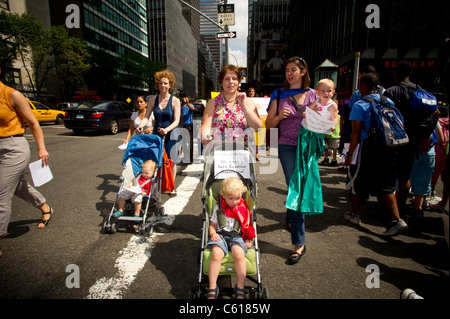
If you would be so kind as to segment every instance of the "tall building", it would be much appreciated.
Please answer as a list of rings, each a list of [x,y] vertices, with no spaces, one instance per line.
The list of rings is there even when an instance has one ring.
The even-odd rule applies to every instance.
[[[48,0],[39,0],[35,1],[27,0],[0,0],[0,10],[11,13],[20,15],[24,13],[30,14],[36,17],[39,22],[42,23],[44,29],[47,29],[51,26]],[[29,75],[25,69],[22,61],[18,59],[13,64],[11,68],[3,69],[2,72],[5,76],[8,84],[19,90],[28,96],[32,97],[32,89],[30,85]],[[28,60],[24,61],[30,74],[34,74],[31,66]],[[54,93],[49,91],[47,87],[45,87],[43,92],[50,93]]]
[[[284,62],[289,56],[289,41],[290,31],[289,27],[290,11],[290,0],[249,0],[249,20],[248,41],[247,54],[248,82],[252,84],[260,95],[271,94],[274,90],[282,85],[285,77],[284,72],[285,67]]]
[[[411,80],[429,90],[441,91],[445,88],[449,89],[449,74],[443,71],[448,70],[449,48],[449,29],[447,23],[450,13],[448,1],[430,0],[424,5],[418,1],[405,1],[383,0],[375,2],[368,0],[338,0],[334,1],[318,0],[314,2],[300,0],[292,1],[291,12],[293,17],[301,17],[301,19],[291,19],[291,34],[289,46],[291,53],[305,58],[308,62],[311,73],[327,58],[339,66],[337,89],[338,96],[344,99],[349,97],[354,87],[355,55],[360,52],[360,66],[371,64],[376,68],[383,86],[388,87],[394,84],[392,75],[398,62],[404,60],[412,62],[414,69]]]
[[[216,40],[216,33],[222,30],[216,25],[210,22],[209,20],[202,16],[200,16],[200,34],[203,41],[208,46],[210,51],[216,68],[217,68],[217,73],[223,65],[224,47],[225,45],[223,40]],[[217,23],[218,11],[219,0],[200,0],[200,11],[205,14],[210,18]]]
[[[98,51],[107,56],[116,57],[129,54],[136,54],[146,58],[150,58],[149,51],[148,6],[147,0],[48,0],[52,25],[56,26],[60,25],[65,26],[71,36],[82,38],[86,41],[88,47]],[[149,90],[145,82],[133,87],[123,84],[118,88],[113,88],[109,82],[98,80],[94,78],[86,89],[78,93],[80,98],[89,98],[98,94],[103,98],[126,98]],[[127,74],[127,70],[119,68],[117,72],[106,76],[123,82],[122,77]],[[76,26],[68,26],[67,18],[71,15],[78,22]]]
[[[197,59],[198,50],[198,42],[190,25],[183,15],[183,9],[181,3],[176,0],[148,0],[149,8],[149,27],[150,49],[149,53],[151,60],[164,62],[168,65],[168,69],[175,75],[176,81],[174,91],[182,90],[190,96],[197,96],[198,58]]]
[[[81,37],[86,40],[89,47],[105,50],[109,54],[116,56],[130,52],[139,54],[146,57],[149,57],[149,43],[147,21],[148,6],[145,0],[49,0],[52,23],[52,25],[65,25],[67,16],[66,9],[68,5],[75,5],[79,9],[80,17],[80,28],[69,28],[68,30],[72,35]]]

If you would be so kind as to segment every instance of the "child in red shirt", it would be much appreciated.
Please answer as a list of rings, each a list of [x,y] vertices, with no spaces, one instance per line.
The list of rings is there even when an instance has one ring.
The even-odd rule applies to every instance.
[[[142,171],[139,175],[134,178],[132,182],[120,191],[118,195],[119,199],[118,203],[119,209],[113,215],[118,218],[124,214],[124,210],[127,199],[131,199],[135,206],[135,217],[139,217],[142,203],[143,196],[150,195],[151,184],[150,180],[153,176],[155,172],[156,168],[156,164],[153,160],[148,160],[142,164]],[[137,189],[135,188],[138,187],[141,189],[141,193],[134,192],[131,188]]]

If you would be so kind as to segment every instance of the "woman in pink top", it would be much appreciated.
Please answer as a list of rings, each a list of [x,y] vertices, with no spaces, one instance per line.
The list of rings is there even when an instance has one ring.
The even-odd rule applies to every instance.
[[[208,101],[207,105],[204,112],[201,129],[202,144],[207,144],[214,139],[219,140],[225,140],[229,141],[247,139],[248,133],[243,133],[248,127],[256,131],[262,127],[262,122],[257,112],[256,106],[252,100],[248,98],[245,92],[238,91],[242,77],[239,68],[233,65],[225,65],[219,73],[218,80],[222,88],[222,90],[218,96]]]

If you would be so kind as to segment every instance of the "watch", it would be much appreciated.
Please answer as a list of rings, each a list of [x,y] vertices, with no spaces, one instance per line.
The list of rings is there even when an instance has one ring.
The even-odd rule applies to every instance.
[[[351,153],[347,152],[346,155],[348,157],[352,157],[353,153]]]

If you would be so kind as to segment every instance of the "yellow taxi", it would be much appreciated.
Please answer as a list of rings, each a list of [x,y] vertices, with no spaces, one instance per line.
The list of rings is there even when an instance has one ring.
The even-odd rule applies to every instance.
[[[54,122],[57,124],[64,124],[64,116],[65,112],[57,110],[50,109],[50,108],[38,102],[28,100],[28,101],[33,112],[35,116],[39,123],[46,122]]]

